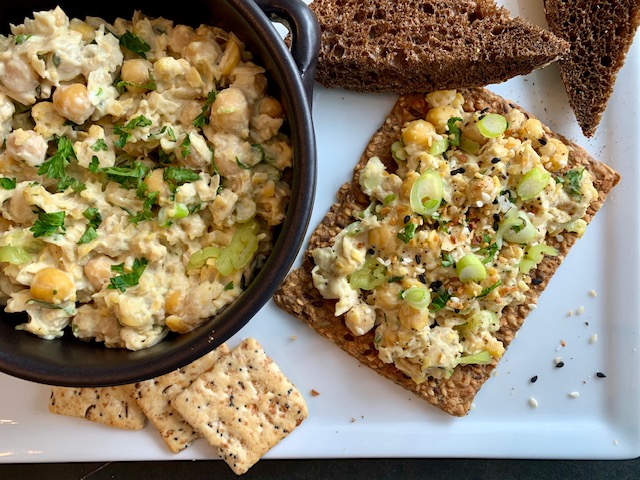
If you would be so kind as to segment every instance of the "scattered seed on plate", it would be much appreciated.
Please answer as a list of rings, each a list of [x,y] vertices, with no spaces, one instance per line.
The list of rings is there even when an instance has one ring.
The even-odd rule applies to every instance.
[[[597,342],[598,341],[598,337],[597,334],[592,334],[589,339],[589,344],[593,344]]]
[[[577,316],[578,315],[580,315],[585,312],[585,308],[584,306],[580,306],[576,311]]]
[[[533,408],[537,408],[538,407],[538,403],[536,399],[534,397],[530,397],[528,401],[529,406]]]
[[[580,396],[579,392],[575,391],[570,393],[567,395],[571,398],[578,398]]]
[[[597,292],[593,289],[588,292],[588,293],[590,297],[595,298],[597,297]]]
[[[606,378],[606,375],[605,374],[601,372],[597,372],[596,375],[596,377],[601,378]]]
[[[532,377],[531,376],[530,383],[534,383],[538,380],[538,376],[536,375]]]

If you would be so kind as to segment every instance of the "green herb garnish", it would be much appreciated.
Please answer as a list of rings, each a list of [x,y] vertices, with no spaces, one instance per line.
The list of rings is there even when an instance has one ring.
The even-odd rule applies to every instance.
[[[151,47],[146,42],[136,35],[129,31],[126,31],[119,39],[119,43],[121,46],[145,59],[146,59],[146,52],[150,51]]]
[[[579,168],[577,169],[570,170],[564,174],[564,177],[562,182],[564,187],[565,191],[571,195],[578,197],[582,197],[581,188],[581,182],[583,174],[585,170],[584,168]]]
[[[147,259],[143,257],[140,259],[134,259],[130,272],[126,273],[124,263],[112,266],[111,270],[121,275],[110,278],[110,285],[106,288],[111,289],[116,289],[121,292],[125,292],[127,288],[138,285],[139,280],[143,273],[148,263]]]
[[[38,218],[30,229],[33,233],[33,237],[39,237],[50,236],[57,233],[62,233],[66,231],[66,228],[64,227],[65,213],[64,211],[48,213],[44,211],[40,211],[38,214]]]
[[[210,107],[215,100],[217,94],[217,90],[213,90],[208,93],[206,101],[201,109],[201,113],[196,117],[192,123],[196,128],[202,128],[209,123],[209,115],[208,115]]]
[[[399,233],[398,231],[397,237],[406,244],[414,237],[415,231],[417,227],[415,223],[409,222]]]
[[[16,178],[9,178],[3,177],[5,178],[0,178],[0,185],[3,189],[8,190],[14,189],[16,186]]]
[[[435,297],[433,299],[430,305],[429,304],[429,309],[434,312],[438,311],[446,307],[446,305],[451,296],[446,290]]]
[[[130,131],[138,127],[143,127],[148,126],[152,124],[151,120],[142,115],[139,115],[123,125],[116,124],[114,127],[114,134],[119,135],[119,138],[114,142],[114,146],[118,148],[122,149],[130,139],[132,135],[131,135]]]
[[[97,229],[102,221],[102,217],[97,208],[90,207],[86,209],[83,213],[84,217],[89,221],[87,228],[77,243],[78,244],[83,244],[91,242],[97,238]]]
[[[456,124],[456,122],[461,122],[463,118],[457,117],[451,117],[447,122],[447,126],[449,134],[449,144],[452,146],[460,146],[460,142],[461,132],[460,128]]]
[[[498,281],[489,287],[483,289],[479,295],[475,297],[477,298],[481,298],[486,296],[496,288],[501,285],[501,280],[498,280]]]
[[[190,183],[201,179],[198,173],[192,170],[186,168],[176,167],[168,167],[164,169],[163,176],[164,181],[167,182],[172,190],[175,190],[175,188],[186,183]]]
[[[450,267],[455,265],[455,263],[452,257],[450,252],[442,252],[441,256],[442,258],[442,267]]]

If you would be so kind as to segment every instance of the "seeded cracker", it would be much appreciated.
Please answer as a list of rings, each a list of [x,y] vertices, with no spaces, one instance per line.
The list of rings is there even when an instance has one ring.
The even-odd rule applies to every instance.
[[[123,386],[92,388],[52,387],[49,405],[49,412],[57,414],[83,418],[112,427],[131,430],[139,430],[145,427],[147,418],[136,402],[134,396],[134,385],[121,385]]]
[[[274,295],[275,303],[281,308],[308,324],[314,331],[327,338],[365,365],[451,415],[464,416],[470,409],[474,398],[495,367],[495,362],[488,365],[466,365],[455,368],[452,377],[439,379],[430,378],[419,385],[391,364],[382,363],[374,346],[374,331],[356,338],[346,326],[342,316],[335,316],[335,301],[324,299],[313,284],[311,271],[314,266],[311,250],[329,245],[334,236],[353,221],[353,214],[367,207],[369,201],[360,189],[358,180],[360,170],[372,156],[378,156],[388,169],[394,170],[395,162],[391,155],[391,144],[399,138],[401,129],[406,122],[424,118],[428,108],[423,94],[409,94],[399,98],[383,124],[372,138],[355,169],[353,181],[343,184],[338,193],[336,202],[312,234],[301,266],[292,271]],[[535,271],[538,282],[532,283],[524,303],[517,308],[510,306],[505,308],[496,336],[506,348],[512,341],[531,309],[577,238],[576,234],[567,232],[561,238],[547,239],[559,252],[558,257],[545,257]],[[583,219],[589,223],[620,178],[619,174],[606,165],[592,158],[583,148],[544,127],[546,136],[558,138],[571,147],[568,168],[583,167],[589,171],[599,195],[590,205]],[[465,97],[465,111],[484,110],[504,114],[516,106],[485,88],[459,90]]]
[[[224,343],[211,352],[184,367],[159,377],[141,382],[135,383],[135,394],[136,400],[149,420],[159,432],[166,444],[173,453],[177,453],[191,445],[199,436],[195,429],[171,406],[170,401],[187,387],[203,372],[211,368],[220,358],[229,353],[230,349]]]
[[[287,379],[276,364],[266,354],[259,343],[250,337],[236,347],[210,370],[202,374],[170,403],[219,453],[236,474],[240,475],[248,471],[259,459],[297,427],[307,416],[307,408],[303,397],[293,384]]]

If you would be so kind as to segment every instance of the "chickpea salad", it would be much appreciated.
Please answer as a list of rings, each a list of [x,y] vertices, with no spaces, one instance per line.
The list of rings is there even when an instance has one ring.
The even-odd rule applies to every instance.
[[[314,265],[311,274],[313,284],[324,298],[335,300],[335,316],[343,316],[347,328],[357,337],[373,331],[373,344],[381,361],[392,364],[418,384],[430,378],[449,378],[458,365],[495,363],[504,353],[504,345],[496,336],[505,307],[523,305],[532,284],[541,281],[532,274],[544,257],[560,254],[547,240],[563,241],[563,233],[583,234],[587,224],[583,218],[590,204],[599,198],[590,173],[584,167],[568,168],[570,146],[546,134],[542,124],[514,107],[504,115],[484,111],[464,111],[465,100],[460,92],[448,90],[425,95],[429,110],[424,118],[406,123],[391,149],[397,168],[391,173],[378,157],[371,157],[359,172],[358,185],[370,202],[367,208],[355,214],[355,220],[333,238],[330,245],[311,250]]]
[[[70,19],[61,8],[37,12],[0,39],[0,202],[0,302],[7,312],[26,312],[29,320],[17,327],[46,339],[59,338],[68,327],[78,339],[103,342],[105,346],[135,350],[151,347],[171,332],[188,333],[236,299],[272,250],[274,227],[282,223],[290,194],[286,171],[292,166],[291,141],[281,127],[285,121],[282,104],[268,93],[266,72],[234,34],[215,27],[176,25],[164,18],[148,18],[137,11],[131,20],[119,18],[110,24],[99,18]]]

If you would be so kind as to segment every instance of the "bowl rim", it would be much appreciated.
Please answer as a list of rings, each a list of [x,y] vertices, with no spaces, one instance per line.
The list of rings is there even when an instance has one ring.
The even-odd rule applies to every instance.
[[[274,70],[268,75],[271,82],[277,81],[291,131],[290,136],[294,153],[292,191],[285,219],[273,248],[264,265],[237,299],[203,324],[187,334],[180,335],[143,350],[110,349],[94,341],[86,343],[74,338],[71,342],[65,339],[45,340],[27,332],[8,331],[14,327],[6,321],[0,321],[0,335],[7,347],[0,348],[0,372],[26,380],[44,384],[74,387],[97,387],[133,383],[164,374],[184,366],[202,356],[226,341],[244,327],[269,300],[290,269],[302,245],[308,228],[314,202],[316,183],[316,144],[310,103],[307,99],[302,78],[294,60],[278,32],[259,6],[251,0],[224,0],[256,34],[264,44],[257,49],[262,51],[262,66],[266,60],[273,64]],[[88,349],[95,355],[95,362],[89,367],[81,361]],[[127,359],[113,363],[114,352]],[[242,33],[229,28],[244,41]],[[225,29],[223,21],[212,23]]]

